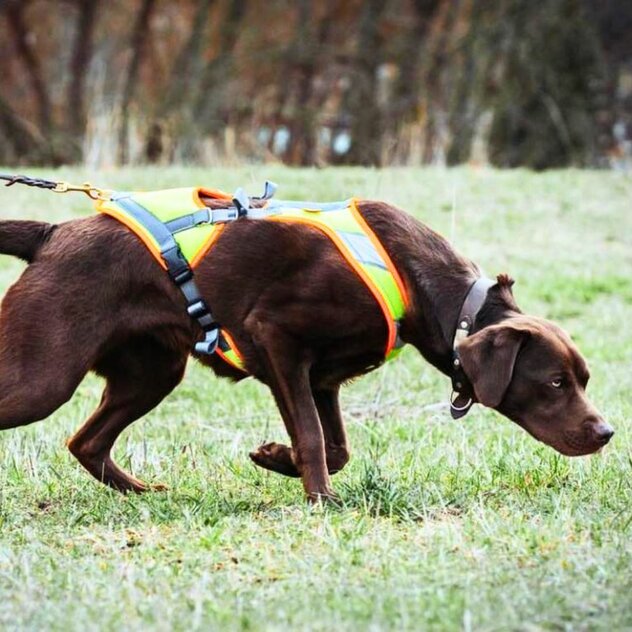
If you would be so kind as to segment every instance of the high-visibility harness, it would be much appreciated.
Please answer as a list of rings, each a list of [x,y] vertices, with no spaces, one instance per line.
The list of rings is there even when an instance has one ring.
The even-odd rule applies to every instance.
[[[201,325],[205,339],[195,344],[195,352],[202,354],[217,354],[234,367],[247,372],[243,359],[229,332],[216,321],[195,284],[194,270],[217,242],[226,224],[241,218],[299,224],[320,231],[330,239],[345,260],[371,292],[384,315],[388,330],[384,355],[387,360],[395,356],[403,345],[398,335],[398,326],[408,307],[408,299],[405,287],[391,259],[358,210],[356,200],[321,204],[306,202],[272,200],[276,186],[268,182],[263,196],[257,199],[265,201],[260,208],[252,208],[249,199],[241,189],[233,196],[218,190],[199,188],[184,188],[135,193],[114,193],[106,199],[96,200],[97,210],[118,220],[136,234],[182,292],[187,302],[187,313]],[[227,208],[209,209],[202,201],[202,197],[226,200]]]

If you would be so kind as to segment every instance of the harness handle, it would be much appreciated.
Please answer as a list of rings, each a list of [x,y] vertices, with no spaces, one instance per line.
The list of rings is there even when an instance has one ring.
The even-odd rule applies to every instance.
[[[264,191],[263,195],[255,199],[264,200],[268,200],[272,198],[275,194],[277,190],[278,185],[272,181],[266,180],[264,186]]]
[[[232,201],[238,213],[238,217],[246,217],[252,209],[250,207],[250,200],[265,201],[270,200],[275,194],[278,187],[276,183],[266,180],[265,182],[263,195],[256,197],[250,198],[243,187],[238,188],[233,195]]]

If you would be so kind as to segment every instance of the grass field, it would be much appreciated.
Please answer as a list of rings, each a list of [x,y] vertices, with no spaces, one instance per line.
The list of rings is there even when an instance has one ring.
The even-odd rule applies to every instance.
[[[354,195],[388,200],[429,223],[491,274],[508,271],[516,278],[515,294],[523,310],[555,319],[572,333],[592,367],[589,394],[618,432],[603,454],[573,460],[560,456],[493,412],[475,408],[466,419],[455,423],[438,403],[447,401],[448,382],[409,348],[402,357],[347,388],[342,398],[353,449],[352,462],[333,482],[345,505],[341,508],[310,508],[304,503],[300,483],[254,468],[246,454],[264,440],[286,440],[282,424],[266,388],[249,380],[234,387],[191,362],[184,382],[158,409],[136,424],[118,441],[117,460],[143,479],[168,483],[171,492],[124,497],[103,487],[85,473],[64,447],[64,441],[97,405],[102,385],[94,376],[86,379],[70,402],[44,422],[0,434],[0,628],[8,630],[400,630],[632,630],[632,178],[623,174],[574,171],[545,173],[456,170],[296,170],[274,167],[208,170],[153,169],[88,174],[98,184],[123,189],[202,184],[230,190],[241,184],[257,194],[265,177],[280,183],[279,198],[334,200]],[[0,216],[60,221],[92,212],[82,195],[60,196],[18,187],[0,191]],[[0,286],[3,291],[19,274],[23,264],[3,256],[0,260]],[[82,181],[87,173],[67,170],[47,174]]]

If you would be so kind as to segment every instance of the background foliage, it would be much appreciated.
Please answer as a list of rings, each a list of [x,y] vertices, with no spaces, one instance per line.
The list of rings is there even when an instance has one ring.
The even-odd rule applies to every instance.
[[[630,160],[632,132],[632,3],[609,0],[344,0],[0,0],[0,57],[3,61],[0,88],[0,162],[54,164],[85,162],[92,166],[134,163],[281,161],[292,165],[492,163],[501,166],[623,165]]]

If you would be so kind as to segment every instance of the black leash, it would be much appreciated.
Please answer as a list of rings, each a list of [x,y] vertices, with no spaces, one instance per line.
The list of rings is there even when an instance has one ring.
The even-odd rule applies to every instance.
[[[5,186],[9,187],[18,184],[49,190],[56,193],[79,192],[83,192],[89,197],[94,200],[109,200],[111,196],[111,192],[93,186],[89,183],[85,183],[81,185],[74,185],[64,181],[54,181],[22,175],[10,174],[0,174],[0,180],[8,181]]]
[[[56,189],[59,183],[52,181],[38,178],[34,178],[23,175],[5,174],[0,174],[0,180],[4,180],[8,182],[5,186],[9,187],[18,184],[45,189],[52,190]]]

